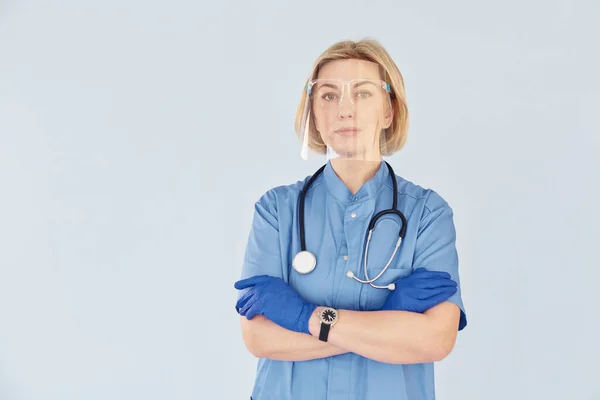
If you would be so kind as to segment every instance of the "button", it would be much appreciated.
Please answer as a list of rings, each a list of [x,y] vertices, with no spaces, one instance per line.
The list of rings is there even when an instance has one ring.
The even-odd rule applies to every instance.
[[[352,200],[355,201],[359,200],[358,199],[358,196],[354,196]]]
[[[353,212],[353,214],[352,212],[350,216],[353,218],[357,217],[356,216],[356,213]]]
[[[348,255],[345,255],[343,256],[344,260],[348,260],[349,256],[348,258]]]

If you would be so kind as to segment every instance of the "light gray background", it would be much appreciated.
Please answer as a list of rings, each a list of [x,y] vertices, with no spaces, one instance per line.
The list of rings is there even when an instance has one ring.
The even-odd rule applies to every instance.
[[[234,306],[233,282],[238,278],[255,200],[269,188],[304,178],[321,164],[302,162],[292,124],[302,85],[316,56],[336,40],[375,37],[387,47],[404,75],[412,121],[406,148],[390,159],[398,175],[439,192],[455,210],[462,284],[470,324],[460,335],[453,354],[436,366],[438,399],[600,399],[598,302],[600,218],[599,61],[598,48],[600,7],[598,1],[404,2],[245,2],[54,1],[0,1],[0,398],[4,400],[36,399],[248,399],[253,382],[256,362],[243,345]]]

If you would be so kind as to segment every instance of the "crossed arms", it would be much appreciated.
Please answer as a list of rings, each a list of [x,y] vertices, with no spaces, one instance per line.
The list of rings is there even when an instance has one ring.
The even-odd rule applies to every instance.
[[[452,302],[444,302],[423,313],[416,313],[404,311],[363,311],[339,310],[339,320],[331,329],[328,342],[323,342],[317,339],[320,327],[316,313],[321,309],[316,309],[309,321],[310,335],[287,330],[261,316],[257,316],[250,320],[240,316],[243,339],[248,350],[256,357],[288,361],[303,361],[327,357],[352,352],[377,361],[396,364],[435,362],[444,359],[453,349],[457,336],[460,313],[459,307]]]

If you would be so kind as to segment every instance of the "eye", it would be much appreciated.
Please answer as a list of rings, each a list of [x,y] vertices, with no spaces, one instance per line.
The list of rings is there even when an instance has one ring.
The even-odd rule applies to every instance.
[[[322,98],[327,101],[332,101],[337,97],[336,94],[332,93],[326,93],[322,95]]]
[[[361,91],[357,93],[357,97],[363,99],[369,98],[371,95],[371,93],[367,91]]]

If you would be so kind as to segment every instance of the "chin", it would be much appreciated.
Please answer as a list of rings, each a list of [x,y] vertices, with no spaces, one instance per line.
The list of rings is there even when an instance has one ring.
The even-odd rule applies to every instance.
[[[355,138],[349,138],[346,140],[338,138],[339,139],[331,141],[330,145],[334,150],[338,151],[351,151],[351,152],[355,151],[361,147],[357,142]]]
[[[339,158],[351,159],[362,158],[361,153],[354,150],[345,149],[341,149],[339,150],[335,150],[336,153]]]
[[[355,155],[357,152],[357,146],[348,146],[339,145],[335,146],[331,146],[329,147],[338,154],[340,155],[349,156]]]

